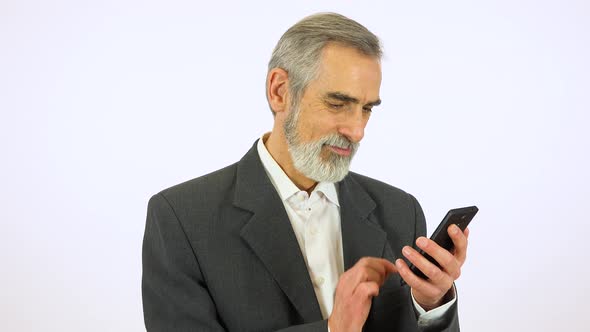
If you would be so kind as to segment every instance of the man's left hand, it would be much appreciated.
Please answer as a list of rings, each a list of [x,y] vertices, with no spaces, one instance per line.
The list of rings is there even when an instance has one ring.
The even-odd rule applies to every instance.
[[[427,276],[429,280],[425,280],[415,275],[409,268],[405,261],[401,259],[396,260],[396,265],[400,275],[404,280],[408,286],[412,287],[412,293],[416,302],[427,311],[435,308],[447,302],[448,302],[447,295],[450,291],[455,280],[458,279],[461,273],[461,267],[465,263],[469,231],[462,232],[457,225],[451,225],[447,230],[454,244],[454,248],[452,253],[441,247],[433,241],[424,237],[419,237],[416,241],[417,246],[432,257],[440,264],[440,268],[426,259],[426,258],[410,246],[406,246],[401,250],[404,256]]]

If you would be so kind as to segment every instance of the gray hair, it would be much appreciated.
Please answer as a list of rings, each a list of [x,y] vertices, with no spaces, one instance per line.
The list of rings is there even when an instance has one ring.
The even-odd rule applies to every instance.
[[[277,44],[272,54],[268,67],[269,72],[275,68],[283,68],[289,75],[290,92],[292,96],[292,102],[291,106],[296,107],[307,85],[317,77],[321,54],[325,46],[329,43],[335,43],[354,48],[366,55],[380,59],[382,55],[382,50],[379,38],[362,25],[357,22],[342,15],[334,13],[319,13],[307,17],[295,24],[284,33]],[[273,115],[276,113],[271,109]]]

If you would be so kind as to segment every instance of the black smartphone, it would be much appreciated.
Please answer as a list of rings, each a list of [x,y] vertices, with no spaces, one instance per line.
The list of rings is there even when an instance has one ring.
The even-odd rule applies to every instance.
[[[449,236],[447,230],[450,225],[455,224],[463,231],[471,221],[478,211],[477,206],[472,206],[468,207],[458,208],[449,210],[448,212],[430,238],[432,240],[450,252],[454,247],[452,240]],[[418,268],[411,264],[410,268],[413,273],[424,279],[428,279],[428,277],[421,272]],[[424,257],[434,264],[440,267],[437,261],[422,250],[418,250]]]

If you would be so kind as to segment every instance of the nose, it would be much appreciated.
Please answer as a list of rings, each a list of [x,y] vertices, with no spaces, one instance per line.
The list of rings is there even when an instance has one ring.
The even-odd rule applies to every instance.
[[[340,125],[338,130],[339,134],[343,135],[348,138],[352,142],[357,143],[361,141],[364,135],[364,130],[367,123],[368,118],[366,118],[362,111],[358,112],[354,112],[355,114],[348,117],[345,122]]]

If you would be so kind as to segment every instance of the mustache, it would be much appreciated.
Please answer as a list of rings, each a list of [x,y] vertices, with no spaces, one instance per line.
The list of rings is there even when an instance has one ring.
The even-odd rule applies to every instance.
[[[323,145],[329,145],[344,149],[350,149],[348,148],[356,149],[359,145],[359,143],[354,143],[347,138],[341,135],[337,134],[332,134],[322,138],[319,142]]]

